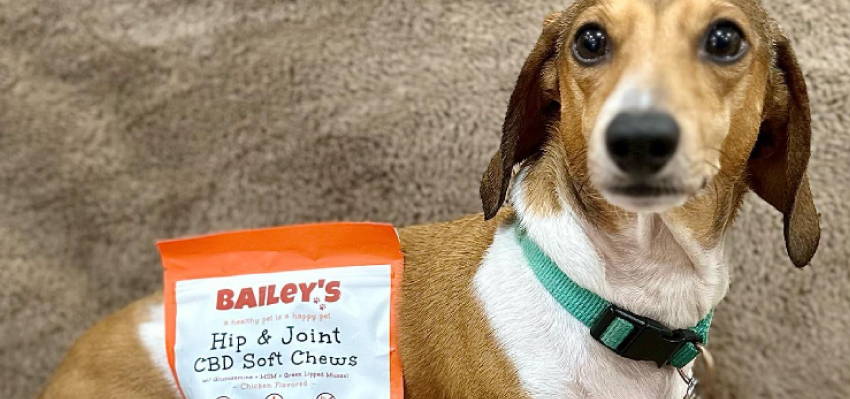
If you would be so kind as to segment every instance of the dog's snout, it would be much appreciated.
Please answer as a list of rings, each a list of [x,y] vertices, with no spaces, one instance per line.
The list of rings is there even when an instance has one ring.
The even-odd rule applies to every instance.
[[[646,176],[656,173],[664,167],[675,153],[678,143],[680,134],[679,125],[669,114],[655,111],[647,112],[624,112],[617,115],[608,126],[606,133],[606,145],[611,158],[622,171],[633,176]]]

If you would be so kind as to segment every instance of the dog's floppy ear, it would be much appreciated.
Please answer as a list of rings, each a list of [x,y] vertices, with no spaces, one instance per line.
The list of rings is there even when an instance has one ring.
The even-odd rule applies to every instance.
[[[495,216],[505,199],[514,166],[540,150],[545,139],[547,126],[559,117],[560,111],[555,61],[556,45],[560,30],[560,13],[553,13],[545,19],[542,33],[524,64],[509,102],[503,126],[500,146],[483,175],[480,191],[485,218],[489,219]]]
[[[766,94],[764,117],[757,142],[748,162],[750,188],[784,215],[784,234],[789,257],[797,267],[804,267],[809,263],[818,246],[820,235],[819,217],[812,196],[806,172],[810,154],[811,128],[810,106],[805,82],[789,40],[783,34],[776,32],[774,42],[775,56]]]

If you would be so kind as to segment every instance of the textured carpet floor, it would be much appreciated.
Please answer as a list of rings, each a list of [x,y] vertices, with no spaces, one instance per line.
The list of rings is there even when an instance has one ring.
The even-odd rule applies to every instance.
[[[219,230],[333,219],[390,221],[399,225],[448,219],[479,210],[477,184],[485,163],[496,147],[505,105],[520,65],[537,36],[542,18],[566,2],[526,0],[505,2],[384,0],[329,1],[100,1],[0,0],[0,398],[31,398],[76,335],[100,317],[157,288],[161,279],[154,239]],[[731,294],[718,310],[712,346],[720,366],[721,398],[850,398],[850,210],[850,128],[848,94],[850,87],[850,0],[767,0],[767,5],[793,39],[810,85],[815,133],[811,177],[824,228],[821,249],[810,269],[795,271],[785,256],[778,213],[750,197],[734,232]]]

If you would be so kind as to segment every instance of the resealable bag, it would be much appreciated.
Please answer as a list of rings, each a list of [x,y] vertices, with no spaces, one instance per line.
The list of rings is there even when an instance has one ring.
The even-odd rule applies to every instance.
[[[331,399],[338,398],[403,399],[401,365],[397,348],[396,317],[403,261],[397,234],[393,226],[373,223],[327,223],[231,232],[157,243],[164,268],[164,295],[167,357],[181,393],[188,399],[277,399],[284,398]]]

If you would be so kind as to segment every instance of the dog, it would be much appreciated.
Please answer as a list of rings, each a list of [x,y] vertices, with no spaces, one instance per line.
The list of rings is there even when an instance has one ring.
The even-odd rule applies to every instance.
[[[484,213],[448,222],[399,229],[405,264],[400,312],[400,347],[407,399],[462,398],[682,398],[688,390],[666,352],[654,363],[621,348],[613,350],[558,301],[534,270],[528,252],[530,244],[573,283],[609,304],[616,317],[655,321],[666,334],[698,325],[725,296],[729,280],[724,248],[727,233],[746,192],[752,191],[783,214],[786,248],[791,261],[800,268],[809,263],[819,245],[820,227],[806,172],[810,151],[810,113],[805,81],[789,41],[757,0],[580,0],[545,18],[541,35],[522,68],[508,106],[499,147],[483,175],[480,192]],[[42,398],[178,398],[165,355],[162,298],[158,292],[101,321],[77,341],[42,393]]]

